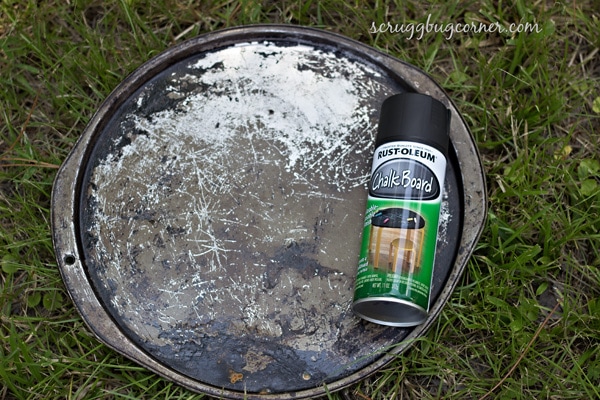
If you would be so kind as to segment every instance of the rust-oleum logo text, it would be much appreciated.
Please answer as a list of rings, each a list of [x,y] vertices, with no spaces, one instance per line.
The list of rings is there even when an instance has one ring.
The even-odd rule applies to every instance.
[[[372,174],[369,186],[369,195],[376,197],[388,198],[431,200],[437,198],[440,193],[440,186],[438,181],[433,172],[426,166],[416,161],[408,159],[394,159],[386,162],[379,166]]]
[[[436,159],[435,155],[427,151],[405,147],[395,147],[381,150],[377,152],[377,159],[380,159],[384,157],[395,156],[410,156],[419,157],[424,159],[435,163]]]

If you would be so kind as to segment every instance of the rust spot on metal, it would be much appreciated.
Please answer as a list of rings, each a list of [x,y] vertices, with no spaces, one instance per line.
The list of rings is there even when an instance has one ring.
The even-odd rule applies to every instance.
[[[239,373],[232,370],[230,370],[229,375],[229,379],[231,384],[234,384],[242,380],[244,376],[243,375],[242,373]]]

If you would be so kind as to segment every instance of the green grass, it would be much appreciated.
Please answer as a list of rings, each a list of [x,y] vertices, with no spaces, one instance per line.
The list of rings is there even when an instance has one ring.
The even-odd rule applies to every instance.
[[[100,344],[86,328],[64,289],[53,255],[49,224],[50,194],[55,173],[100,103],[132,70],[167,47],[202,33],[236,25],[270,22],[301,24],[338,32],[373,46],[422,68],[440,82],[457,104],[477,141],[486,170],[490,213],[483,234],[462,281],[433,328],[408,351],[378,373],[348,389],[347,396],[358,399],[432,398],[581,399],[600,398],[600,49],[600,21],[595,0],[575,2],[499,2],[488,0],[455,4],[389,1],[349,2],[338,0],[265,2],[218,0],[198,2],[142,1],[2,1],[0,7],[0,263],[0,399],[202,398],[154,375]],[[369,33],[371,23],[425,22],[429,13],[433,22],[538,22],[542,33],[501,34],[456,34],[450,41],[435,33],[425,33],[421,40],[408,40],[400,33]],[[330,398],[341,399],[343,394],[333,393]]]

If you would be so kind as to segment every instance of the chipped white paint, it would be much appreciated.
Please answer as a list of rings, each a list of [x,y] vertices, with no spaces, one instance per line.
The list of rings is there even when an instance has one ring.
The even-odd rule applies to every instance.
[[[438,224],[438,241],[447,244],[448,242],[448,228],[453,219],[452,213],[450,211],[450,205],[448,197],[448,193],[444,192],[442,198],[440,206],[440,212]]]

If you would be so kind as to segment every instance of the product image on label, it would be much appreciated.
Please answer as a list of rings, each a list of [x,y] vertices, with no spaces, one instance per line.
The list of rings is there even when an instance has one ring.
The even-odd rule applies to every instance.
[[[371,219],[371,225],[368,249],[369,265],[382,272],[409,274],[418,273],[421,265],[422,246],[425,229],[425,220],[416,212],[402,208],[389,208],[378,211]]]

